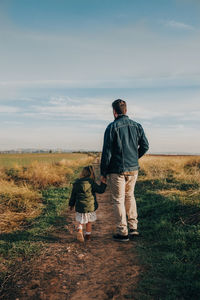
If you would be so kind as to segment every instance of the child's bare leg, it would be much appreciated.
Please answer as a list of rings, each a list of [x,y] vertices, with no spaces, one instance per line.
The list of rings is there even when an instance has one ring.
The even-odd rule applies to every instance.
[[[86,225],[86,232],[91,234],[92,228],[92,223],[90,222],[89,221]]]
[[[84,242],[83,229],[82,223],[81,225],[80,222],[77,228],[77,240],[81,241],[79,242]]]
[[[87,240],[91,240],[90,239],[92,228],[92,223],[90,222],[89,221],[86,225],[86,236],[85,236]]]
[[[77,231],[80,232],[84,231],[83,230],[83,225],[80,223],[78,223],[77,227]]]

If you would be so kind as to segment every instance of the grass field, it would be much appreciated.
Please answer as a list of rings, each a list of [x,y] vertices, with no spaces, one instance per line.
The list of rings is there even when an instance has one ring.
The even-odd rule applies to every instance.
[[[168,300],[183,299],[199,299],[200,289],[200,177],[200,157],[194,156],[146,156],[140,160],[141,167],[136,187],[136,194],[139,216],[139,229],[142,235],[137,241],[137,249],[133,249],[134,253],[138,251],[140,263],[143,267],[137,290],[137,299],[164,299]],[[62,216],[62,211],[67,208],[72,181],[77,177],[81,167],[92,162],[94,157],[83,154],[51,154],[33,155],[21,155],[21,166],[16,155],[7,156],[8,161],[4,160],[5,166],[0,168],[0,209],[1,213],[0,228],[0,256],[1,280],[0,297],[11,284],[16,268],[19,268],[21,263],[34,257],[47,244],[55,238],[52,233],[55,228],[66,223]]]
[[[200,157],[157,157],[146,156],[141,161],[141,167],[139,179],[136,186],[136,195],[138,206],[141,237],[138,241],[138,251],[140,255],[140,260],[144,267],[144,271],[141,277],[138,288],[139,295],[137,299],[199,299],[200,291],[200,186]]]
[[[59,161],[64,159],[71,160],[76,160],[81,159],[88,156],[86,155],[88,154],[76,153],[25,153],[23,154],[0,154],[0,167],[12,167],[16,165],[16,164],[22,166],[26,166],[30,164],[35,161],[40,162],[55,163]]]

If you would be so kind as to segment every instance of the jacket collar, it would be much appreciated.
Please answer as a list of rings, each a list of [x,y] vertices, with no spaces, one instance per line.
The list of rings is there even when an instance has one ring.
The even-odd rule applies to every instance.
[[[118,116],[115,120],[117,120],[121,118],[128,118],[128,116],[123,114],[119,115]]]

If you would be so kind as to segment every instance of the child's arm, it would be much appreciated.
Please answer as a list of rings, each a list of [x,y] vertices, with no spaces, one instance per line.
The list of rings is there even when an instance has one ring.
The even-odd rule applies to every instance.
[[[69,202],[69,206],[71,209],[75,206],[76,198],[76,193],[75,184],[73,184],[73,186],[70,198]]]
[[[107,186],[108,185],[102,182],[101,183],[99,186],[94,180],[93,185],[93,190],[96,194],[97,193],[101,194],[105,192]]]

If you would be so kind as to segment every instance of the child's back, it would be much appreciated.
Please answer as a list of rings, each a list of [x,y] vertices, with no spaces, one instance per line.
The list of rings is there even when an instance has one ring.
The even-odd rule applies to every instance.
[[[96,184],[94,180],[93,179],[89,177],[84,177],[86,178],[80,178],[76,180],[73,186],[73,189],[69,204],[69,206],[74,206],[75,204],[75,208],[76,212],[82,213],[86,213],[95,211],[98,207],[98,204],[96,198],[96,194],[94,193],[104,193],[107,184],[101,183],[101,185]]]
[[[83,170],[81,174],[81,178],[77,179],[74,183],[69,203],[71,210],[75,205],[76,216],[76,220],[79,224],[77,230],[78,228],[77,236],[78,240],[83,242],[84,240],[83,233],[82,228],[83,230],[83,224],[86,224],[86,240],[90,239],[90,237],[92,226],[91,224],[96,220],[96,212],[98,205],[96,198],[96,193],[104,193],[107,185],[103,182],[99,185],[94,181],[94,177],[95,178],[93,169],[91,166],[83,167]]]

